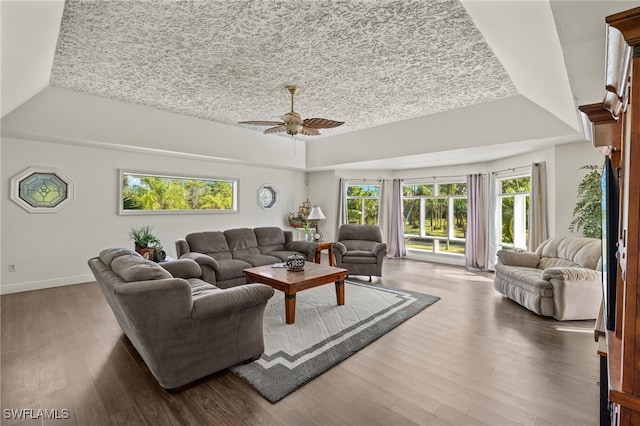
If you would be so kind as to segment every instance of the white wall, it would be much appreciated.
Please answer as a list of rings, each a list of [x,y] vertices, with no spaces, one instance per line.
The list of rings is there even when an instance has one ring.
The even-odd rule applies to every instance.
[[[580,182],[586,173],[586,170],[579,170],[581,166],[590,165],[596,165],[601,167],[604,162],[604,157],[599,150],[593,147],[588,142],[577,142],[572,144],[566,144],[555,147],[555,154],[556,158],[555,169],[555,179],[558,183],[555,187],[555,199],[549,201],[554,203],[556,207],[555,228],[554,236],[568,236],[575,235],[582,236],[582,230],[576,233],[571,233],[569,228],[572,218],[572,213],[577,201],[577,189]]]
[[[175,256],[174,240],[191,232],[205,230],[223,230],[236,227],[275,226],[287,227],[286,212],[296,210],[301,200],[308,198],[304,172],[238,165],[202,160],[81,146],[3,137],[1,146],[2,204],[2,240],[1,293],[7,293],[91,281],[93,280],[86,260],[98,254],[101,249],[113,246],[133,247],[133,242],[128,239],[127,234],[131,226],[152,225],[169,256]],[[118,215],[119,168],[182,175],[197,175],[239,178],[239,214],[199,214],[124,216]],[[57,167],[75,182],[76,199],[59,213],[31,214],[10,200],[8,192],[10,178],[30,166]],[[273,211],[264,211],[257,204],[257,189],[264,183],[272,183],[280,190],[281,199]],[[15,265],[15,272],[7,272],[10,264]]]
[[[146,106],[133,104],[55,87],[48,87],[2,119],[2,136],[98,147],[118,147],[140,152],[171,152],[224,160],[233,163],[260,166],[266,165],[283,168],[305,170],[306,151],[304,142],[277,135],[265,135],[257,131],[163,111]]]

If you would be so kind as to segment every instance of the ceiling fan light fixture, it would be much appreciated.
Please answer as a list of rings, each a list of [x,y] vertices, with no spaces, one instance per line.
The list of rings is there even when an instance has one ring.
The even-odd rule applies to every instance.
[[[292,135],[292,136],[298,134],[302,129],[303,125],[299,123],[293,122],[285,122],[283,126],[287,134]]]
[[[324,129],[337,127],[345,123],[343,122],[321,118],[312,118],[302,119],[301,115],[294,111],[294,95],[299,89],[295,86],[285,86],[291,95],[291,111],[281,116],[282,122],[270,121],[242,121],[238,123],[243,124],[259,125],[270,126],[274,126],[265,130],[263,133],[268,134],[278,133],[283,131],[292,136],[300,134],[307,136],[314,136],[320,134],[318,129]]]

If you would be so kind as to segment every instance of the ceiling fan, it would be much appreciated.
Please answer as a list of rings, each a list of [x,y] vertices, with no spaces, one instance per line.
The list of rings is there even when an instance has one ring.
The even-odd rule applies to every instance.
[[[242,121],[238,124],[247,124],[265,126],[273,126],[264,131],[265,134],[269,134],[283,132],[293,136],[299,134],[309,136],[320,135],[319,129],[333,128],[344,124],[344,122],[331,120],[322,118],[312,118],[302,119],[300,114],[294,111],[294,96],[298,90],[298,86],[285,86],[291,95],[291,111],[285,114],[281,117],[282,121]]]

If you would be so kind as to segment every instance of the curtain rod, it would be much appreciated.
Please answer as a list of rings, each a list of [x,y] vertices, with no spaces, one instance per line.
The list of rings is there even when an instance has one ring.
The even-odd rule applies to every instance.
[[[419,177],[401,178],[397,178],[403,181],[420,180],[434,179],[453,178],[466,178],[467,174],[462,175],[447,175],[435,176]],[[351,181],[378,181],[376,182],[385,181],[393,181],[393,179],[357,178],[345,179],[346,182]],[[476,174],[487,175],[487,173],[478,173]]]
[[[463,174],[465,175],[449,175],[433,176],[409,178],[404,179],[402,179],[406,181],[415,180],[420,180],[433,179],[433,180],[437,179],[458,178],[465,178],[466,180],[467,174]],[[480,173],[478,174],[482,174],[484,173]]]
[[[524,165],[526,166],[521,166],[509,168],[501,170],[491,172],[492,174],[496,174],[509,171],[515,171],[519,169],[530,168],[533,166],[529,165]],[[533,164],[537,165],[541,163],[533,163]]]
[[[466,178],[467,174],[461,175],[454,175],[432,176],[420,177],[402,178],[398,178],[404,181],[419,180],[433,179],[454,178]],[[352,181],[392,181],[393,179],[367,178],[349,178],[351,179],[344,178],[345,182]],[[521,169],[531,168],[531,165],[524,165],[491,172],[491,174],[496,174],[509,171],[515,171]],[[534,162],[533,165],[537,165],[542,164],[539,162]],[[477,173],[485,176],[489,173]]]

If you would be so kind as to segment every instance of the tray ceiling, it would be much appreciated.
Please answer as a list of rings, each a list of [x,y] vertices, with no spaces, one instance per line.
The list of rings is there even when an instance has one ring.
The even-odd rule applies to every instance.
[[[324,135],[335,135],[501,99],[518,94],[506,72],[459,1],[422,0],[418,1],[250,1],[171,2],[162,1],[92,2],[66,1],[51,76],[51,85],[231,125],[241,126],[260,132],[265,128],[236,124],[243,120],[276,120],[290,109],[289,96],[284,87],[291,84],[300,86],[295,108],[304,118],[321,117],[347,122],[342,127],[320,131]]]

